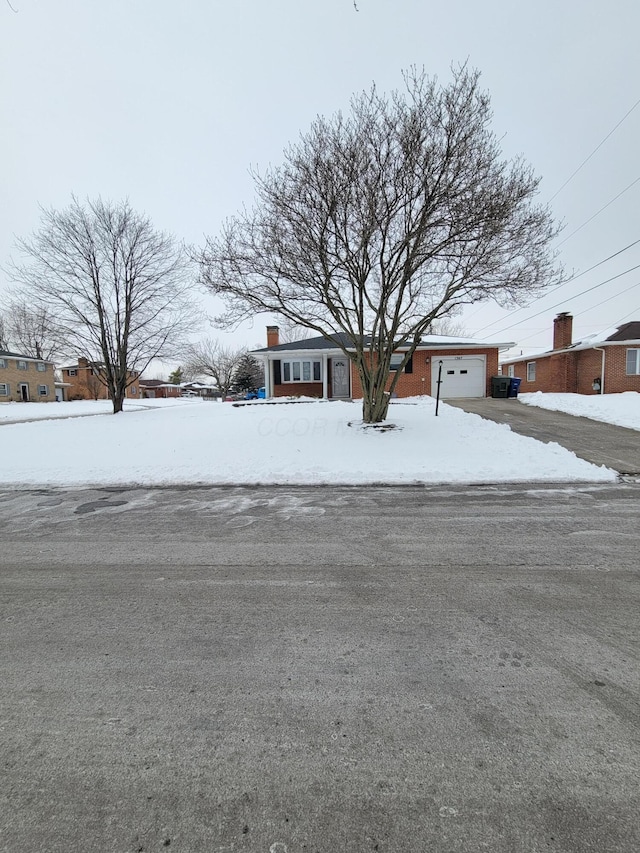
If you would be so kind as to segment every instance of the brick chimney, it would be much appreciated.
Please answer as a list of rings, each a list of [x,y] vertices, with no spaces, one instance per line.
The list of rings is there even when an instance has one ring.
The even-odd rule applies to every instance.
[[[79,357],[78,360],[78,367],[81,368],[87,368],[88,366],[88,360],[84,357]]]
[[[267,326],[267,347],[274,347],[279,345],[279,326]]]
[[[567,312],[563,312],[558,314],[554,320],[553,339],[553,349],[555,350],[568,348],[572,343],[572,323],[573,319],[572,315]]]

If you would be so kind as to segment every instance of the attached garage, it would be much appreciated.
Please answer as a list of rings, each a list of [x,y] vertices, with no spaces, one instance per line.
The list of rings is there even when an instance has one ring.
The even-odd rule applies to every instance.
[[[433,358],[431,364],[431,380],[432,396],[436,396],[438,375],[440,364],[442,364],[440,395],[441,399],[456,398],[484,397],[486,389],[486,357],[481,355],[455,356],[441,356]]]

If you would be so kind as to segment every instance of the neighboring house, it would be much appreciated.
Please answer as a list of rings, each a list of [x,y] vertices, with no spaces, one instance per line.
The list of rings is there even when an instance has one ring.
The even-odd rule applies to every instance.
[[[251,352],[255,357],[262,359],[265,367],[265,385],[267,397],[299,395],[332,399],[351,399],[363,396],[357,371],[351,359],[346,357],[338,344],[343,341],[348,351],[347,336],[338,332],[331,341],[319,336],[291,343],[279,344],[279,327],[270,325],[267,329],[267,347]],[[436,396],[438,373],[442,366],[440,397],[444,398],[467,397],[484,397],[491,393],[491,377],[498,372],[498,351],[512,347],[512,343],[497,344],[456,337],[429,335],[424,337],[405,367],[393,393],[399,397],[422,395]],[[404,356],[401,348],[392,358],[392,366],[402,361]]]
[[[76,363],[64,366],[61,369],[63,383],[66,387],[66,400],[87,399],[109,399],[108,389],[101,376],[104,366],[104,362],[91,362],[82,356]],[[126,398],[140,398],[139,374],[135,371],[128,371],[128,380],[131,380],[125,392]]]
[[[177,384],[168,383],[161,380],[150,380],[140,379],[139,383],[141,395],[146,398],[175,398],[180,396],[181,390],[181,386]]]
[[[213,400],[219,398],[221,394],[217,386],[198,382],[183,382],[180,386],[180,391],[182,396],[198,396],[206,400]]]
[[[502,373],[521,378],[520,393],[537,391],[561,393],[598,394],[640,390],[640,321],[629,322],[590,336],[576,343],[572,342],[572,328],[573,316],[565,311],[554,318],[553,349],[540,354],[509,359],[502,362]]]
[[[0,350],[0,402],[26,402],[33,401],[50,402],[55,401],[55,376],[53,363],[34,358],[16,353]]]

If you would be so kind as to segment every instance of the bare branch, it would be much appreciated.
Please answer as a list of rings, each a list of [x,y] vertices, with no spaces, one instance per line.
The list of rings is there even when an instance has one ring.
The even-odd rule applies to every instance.
[[[210,238],[198,256],[201,282],[225,299],[226,313],[217,320],[223,326],[260,312],[270,312],[328,338],[338,330],[347,334],[346,354],[355,363],[365,392],[364,420],[385,418],[388,400],[389,362],[394,348],[402,345],[412,352],[432,323],[462,305],[491,298],[503,305],[530,299],[563,276],[550,247],[557,230],[547,209],[534,203],[539,180],[522,160],[505,161],[492,129],[489,96],[479,88],[479,73],[462,66],[447,87],[413,69],[405,75],[406,91],[385,97],[373,89],[353,98],[350,114],[317,119],[299,141],[287,149],[282,166],[254,174],[257,197],[256,206],[228,221],[217,238]]]
[[[148,218],[134,212],[127,201],[116,203],[89,201],[83,206],[74,196],[69,208],[62,211],[42,209],[42,227],[32,237],[17,241],[27,263],[11,265],[10,274],[14,282],[21,287],[20,295],[37,312],[43,312],[55,333],[55,341],[70,354],[82,355],[101,365],[101,377],[108,389],[116,412],[121,411],[126,387],[134,372],[141,373],[154,358],[171,356],[196,322],[190,291],[189,262],[181,246],[169,235],[155,230]]]

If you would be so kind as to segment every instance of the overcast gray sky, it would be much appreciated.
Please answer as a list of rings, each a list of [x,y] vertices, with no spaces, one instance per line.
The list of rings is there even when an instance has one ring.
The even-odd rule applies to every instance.
[[[0,266],[11,257],[14,236],[26,236],[39,225],[39,205],[65,207],[73,192],[80,197],[128,198],[134,208],[149,215],[157,227],[196,244],[254,196],[248,167],[280,163],[283,148],[309,126],[314,117],[348,107],[350,95],[375,83],[382,90],[402,87],[402,70],[415,63],[446,82],[452,64],[467,61],[482,72],[482,84],[491,94],[497,132],[507,156],[523,155],[543,178],[540,195],[566,227],[558,242],[565,267],[579,274],[640,239],[639,203],[640,174],[640,87],[640,4],[635,0],[542,0],[526,4],[510,0],[453,0],[439,4],[418,0],[355,0],[299,0],[107,0],[10,0],[0,0],[1,171]],[[516,314],[490,304],[470,307],[461,319],[468,334],[498,341],[513,340],[526,354],[550,348],[552,319],[560,309],[574,313],[574,338],[627,319],[640,320],[640,268],[599,287],[600,283],[640,264],[640,243]],[[264,342],[264,316],[234,332],[233,339],[248,346]],[[626,115],[623,122],[567,185],[555,193]],[[0,308],[8,280],[0,273]],[[620,198],[582,226],[622,191]]]

